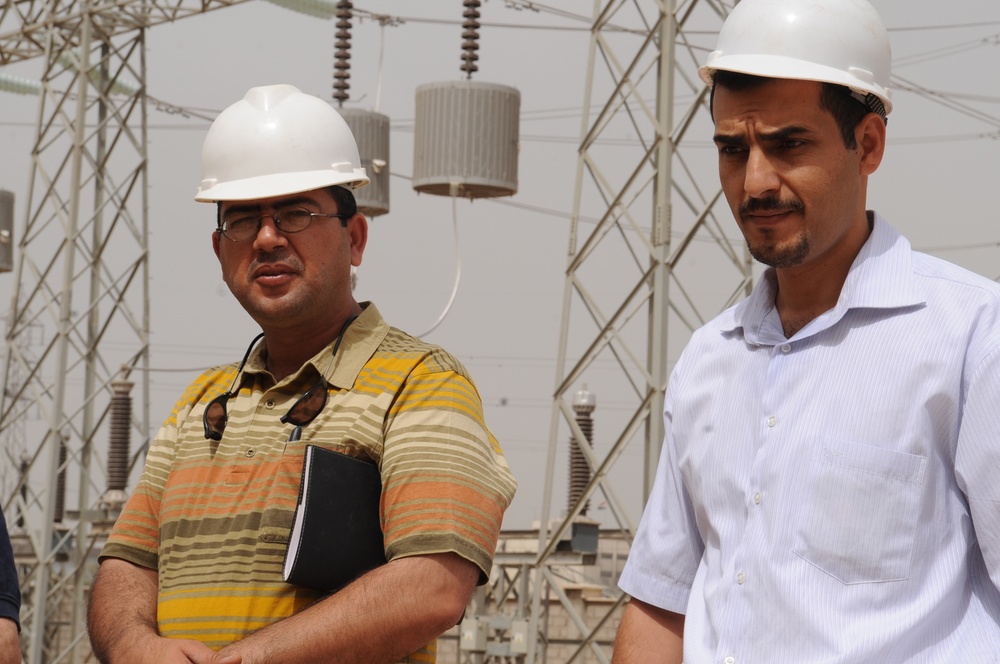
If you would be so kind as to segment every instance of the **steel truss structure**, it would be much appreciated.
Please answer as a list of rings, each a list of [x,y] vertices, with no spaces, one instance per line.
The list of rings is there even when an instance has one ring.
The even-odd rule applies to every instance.
[[[121,496],[106,490],[107,423],[114,381],[134,379],[139,407],[130,424],[142,453],[149,428],[149,384],[147,371],[149,355],[149,277],[146,185],[147,155],[144,42],[147,27],[234,4],[243,0],[15,0],[0,7],[0,66],[36,57],[45,61],[23,234],[18,240],[16,286],[6,332],[7,349],[0,419],[2,500],[14,541],[24,597],[22,642],[28,664],[76,662],[89,650],[84,623],[84,599],[102,538],[120,506]],[[75,508],[67,509],[67,496],[74,497]]]
[[[727,237],[722,225],[732,219],[719,187],[707,88],[697,75],[733,0],[595,0],[583,109],[592,109],[583,117],[565,281],[560,340],[537,556],[523,573],[531,576],[528,640],[524,662],[548,662],[547,608],[558,602],[577,632],[579,646],[563,662],[610,661],[610,647],[597,642],[596,635],[621,609],[626,598],[613,590],[615,600],[598,616],[587,619],[568,601],[558,569],[590,561],[573,560],[573,530],[587,525],[582,516],[588,501],[603,501],[626,539],[631,542],[642,505],[650,491],[664,432],[662,409],[669,370],[694,329],[747,293],[752,281],[751,261],[742,244]],[[554,477],[562,472],[560,448],[570,438],[586,459],[593,476],[582,494],[562,515],[554,511]],[[573,396],[588,385],[600,404],[612,399],[612,412],[600,405],[595,415],[597,439],[592,445],[574,418]],[[641,446],[641,477],[615,465],[630,448]],[[597,216],[596,225],[582,221]]]

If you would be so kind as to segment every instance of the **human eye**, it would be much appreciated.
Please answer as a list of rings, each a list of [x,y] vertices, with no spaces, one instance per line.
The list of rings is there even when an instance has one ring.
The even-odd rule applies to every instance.
[[[782,150],[793,150],[804,146],[806,142],[804,140],[795,138],[787,138],[778,142],[777,147]]]
[[[224,220],[225,229],[236,235],[248,232],[251,228],[256,228],[258,217],[254,215],[240,215],[232,218],[228,218]]]
[[[728,143],[717,143],[717,147],[720,157],[736,157],[742,154],[746,151],[745,148],[739,145]]]
[[[278,217],[280,220],[280,226],[286,231],[292,232],[303,229],[311,223],[312,213],[308,210],[300,208],[290,208],[292,209],[283,210],[278,213]]]

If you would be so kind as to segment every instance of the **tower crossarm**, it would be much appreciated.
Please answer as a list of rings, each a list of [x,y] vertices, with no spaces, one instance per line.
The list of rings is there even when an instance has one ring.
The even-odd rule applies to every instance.
[[[48,31],[52,26],[63,27],[71,34],[82,20],[89,19],[110,37],[140,28],[145,28],[245,2],[247,0],[12,0],[0,5],[0,66],[33,58],[44,54]]]

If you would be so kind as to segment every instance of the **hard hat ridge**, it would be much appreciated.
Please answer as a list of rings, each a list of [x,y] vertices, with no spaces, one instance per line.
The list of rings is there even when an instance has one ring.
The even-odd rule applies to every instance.
[[[354,189],[369,183],[369,179],[361,163],[356,142],[346,122],[329,103],[300,91],[294,86],[284,84],[251,88],[242,99],[224,110],[213,123],[204,141],[202,152],[203,176],[195,200],[205,202],[267,198],[338,185]]]

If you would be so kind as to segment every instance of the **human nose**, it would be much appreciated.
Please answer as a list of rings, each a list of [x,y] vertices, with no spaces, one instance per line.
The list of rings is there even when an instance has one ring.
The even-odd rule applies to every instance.
[[[747,194],[754,198],[759,198],[780,188],[780,179],[776,170],[767,155],[761,150],[757,148],[751,148],[747,158],[744,187]]]
[[[275,213],[267,213],[260,216],[258,231],[254,239],[254,248],[261,251],[266,252],[272,251],[276,248],[287,244],[287,240],[284,234],[279,229],[275,219]]]

